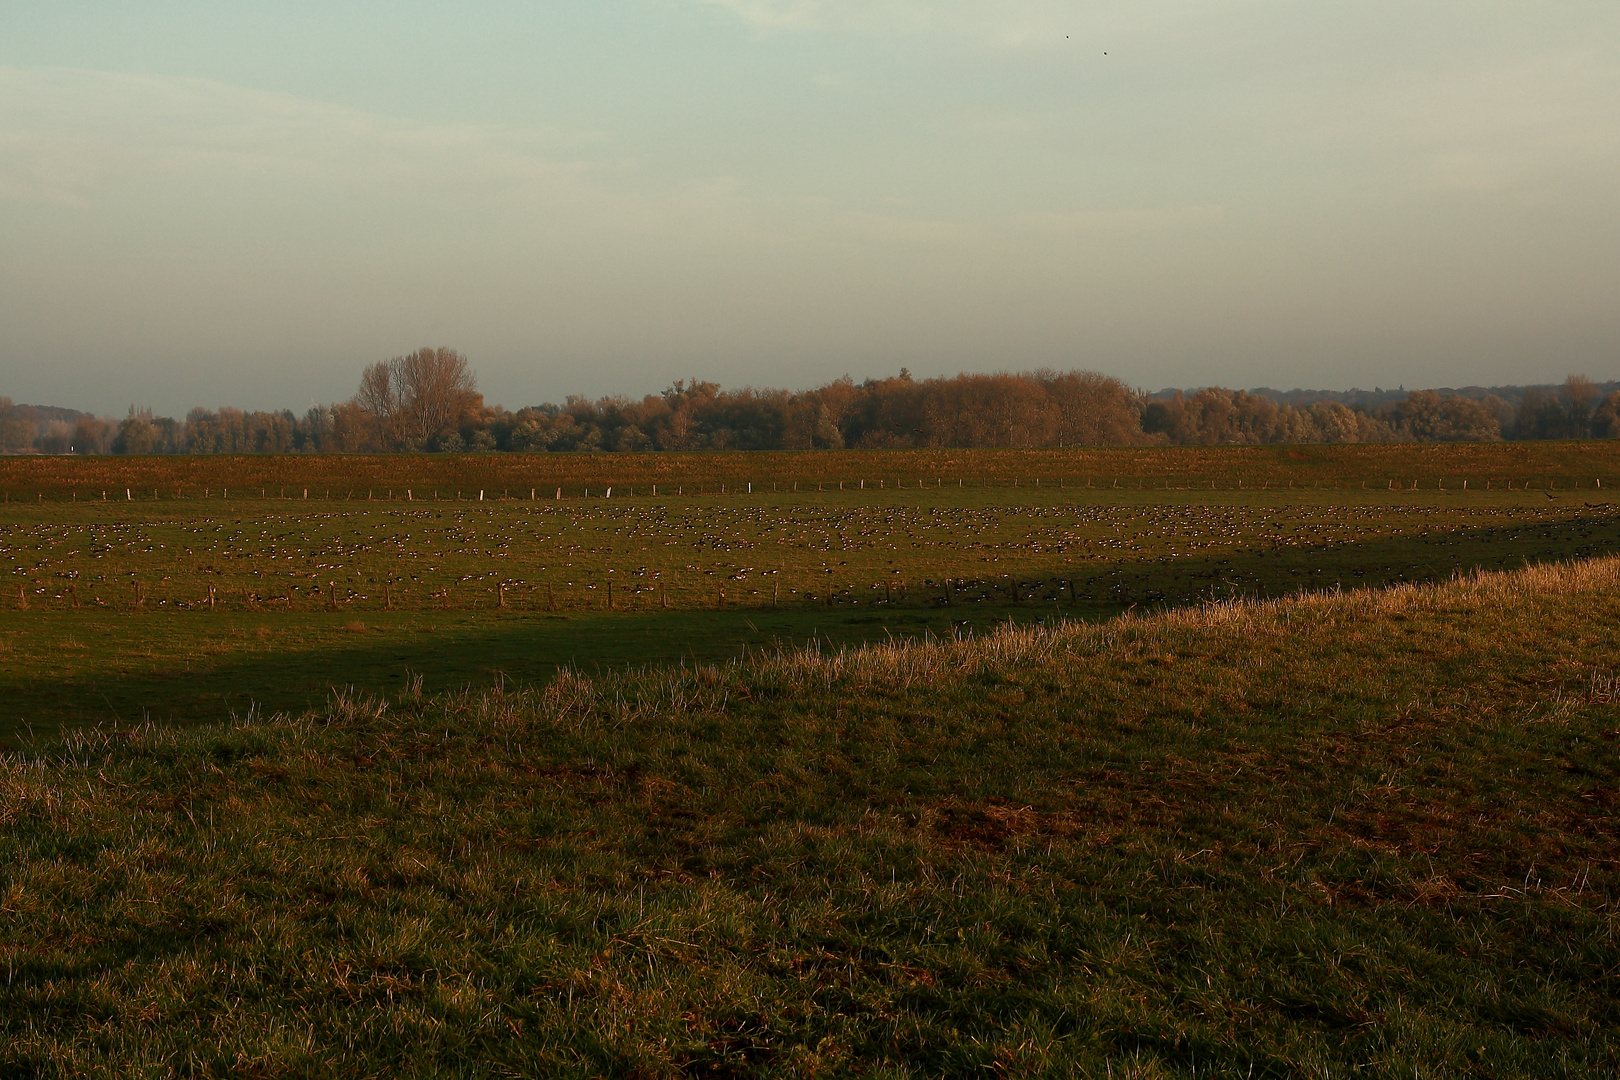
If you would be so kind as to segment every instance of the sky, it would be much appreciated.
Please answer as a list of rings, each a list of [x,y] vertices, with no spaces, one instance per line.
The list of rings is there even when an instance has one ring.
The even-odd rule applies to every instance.
[[[1140,386],[1413,387],[1620,378],[1620,11],[1612,0],[1355,0],[530,0],[524,3],[60,2],[0,5],[0,395],[121,416],[132,404],[179,416],[192,406],[298,409],[350,397],[362,366],[429,344],[468,354],[487,399],[513,408],[582,395],[656,393],[680,378],[798,389],[839,377],[1087,367]]]

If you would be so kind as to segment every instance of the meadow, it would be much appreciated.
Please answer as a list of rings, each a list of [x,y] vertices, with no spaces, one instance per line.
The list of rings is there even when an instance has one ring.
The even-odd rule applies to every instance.
[[[10,593],[0,597],[0,738],[13,743],[79,723],[204,722],[251,710],[303,710],[342,686],[377,692],[543,682],[564,666],[592,672],[657,663],[712,662],[756,650],[979,634],[1002,622],[1108,618],[1128,610],[1444,579],[1478,567],[1499,568],[1605,553],[1620,536],[1610,493],[1620,481],[1620,455],[1609,442],[1346,447],[744,454],[214,458],[0,458],[0,555],[11,568]]]
[[[92,729],[0,758],[0,1073],[16,1076],[430,1076],[1587,1077],[1620,1072],[1616,747],[1620,736],[1620,560],[1606,557],[1380,588],[1211,604],[841,651],[787,649],[724,662],[559,675],[544,686],[336,694],[315,710],[203,725]]]
[[[1592,1076],[1620,1070],[1617,926],[1620,580],[1617,448],[1584,444],[863,454],[0,460],[0,543],[13,587],[0,601],[0,1075],[385,1076]]]

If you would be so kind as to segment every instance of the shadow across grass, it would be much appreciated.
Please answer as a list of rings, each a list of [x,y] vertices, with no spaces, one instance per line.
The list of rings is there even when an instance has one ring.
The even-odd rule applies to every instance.
[[[75,677],[38,677],[6,665],[5,703],[0,714],[0,740],[47,737],[66,727],[88,724],[205,723],[254,712],[297,712],[322,705],[335,689],[351,687],[370,693],[437,692],[507,683],[543,684],[564,666],[592,674],[655,665],[723,661],[755,652],[810,645],[833,650],[877,640],[973,634],[1009,620],[1023,622],[1052,617],[1053,608],[982,606],[971,611],[937,608],[811,608],[568,614],[469,612],[416,613],[239,613],[185,616],[205,623],[206,641],[235,643],[210,656],[207,647],[140,666],[144,622],[156,636],[171,614],[124,616],[118,620],[116,649],[128,655],[96,657],[111,663]],[[42,635],[68,641],[85,653],[101,645],[79,618],[52,613],[35,616]],[[72,622],[71,629],[43,625]]]
[[[922,579],[886,603],[856,591],[775,607],[546,613],[520,610],[281,612],[266,610],[203,612],[44,611],[7,613],[5,648],[0,654],[0,740],[52,735],[64,727],[91,724],[208,722],[254,710],[292,713],[321,704],[336,687],[391,694],[414,685],[428,693],[500,682],[543,683],[565,666],[590,673],[688,661],[714,662],[757,650],[816,643],[829,650],[881,639],[976,634],[999,622],[1108,618],[1124,610],[1185,606],[1214,600],[1440,581],[1478,569],[1503,569],[1610,553],[1620,544],[1620,518],[1609,505],[1549,507],[1545,520],[1482,516],[1478,525],[1461,527],[1432,496],[1412,504],[1408,531],[1368,540],[1322,539],[1299,528],[1207,553],[1103,558],[1053,553],[1046,570],[996,575],[990,562],[979,576],[954,579],[948,604],[945,582]],[[1226,509],[1173,506],[1167,513]],[[1292,508],[1270,508],[1282,519]]]

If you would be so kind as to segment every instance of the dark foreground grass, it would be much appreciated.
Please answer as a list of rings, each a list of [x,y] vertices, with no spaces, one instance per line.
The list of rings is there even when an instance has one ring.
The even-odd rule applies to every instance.
[[[1615,658],[1620,635],[1620,560],[1602,560],[1414,587],[1192,609],[1101,624],[1011,629],[979,639],[586,678],[565,674],[536,691],[336,698],[322,711],[204,728],[90,732],[0,760],[0,1072],[5,1075],[1230,1076],[1594,1076],[1620,1071]]]

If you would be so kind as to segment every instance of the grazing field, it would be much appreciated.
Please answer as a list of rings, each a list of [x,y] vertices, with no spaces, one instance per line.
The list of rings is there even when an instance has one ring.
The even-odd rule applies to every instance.
[[[725,663],[557,678],[545,688],[339,696],[307,715],[70,734],[59,746],[0,757],[1,1074],[23,1076],[602,1076],[1587,1077],[1620,1073],[1619,921],[1620,559],[1459,576],[1444,583],[1209,605],[1112,620],[1003,628],[970,639],[876,645],[840,654],[795,650]]]
[[[0,604],[0,741],[88,722],[200,722],[254,709],[303,710],[342,686],[388,691],[543,681],[558,669],[724,659],[749,649],[981,633],[996,622],[1107,617],[1129,609],[1448,578],[1457,572],[1603,554],[1620,538],[1611,492],[1620,482],[1620,448],[1606,442],[1437,446],[767,454],[314,458],[16,458],[0,460],[0,555],[12,574]]]

